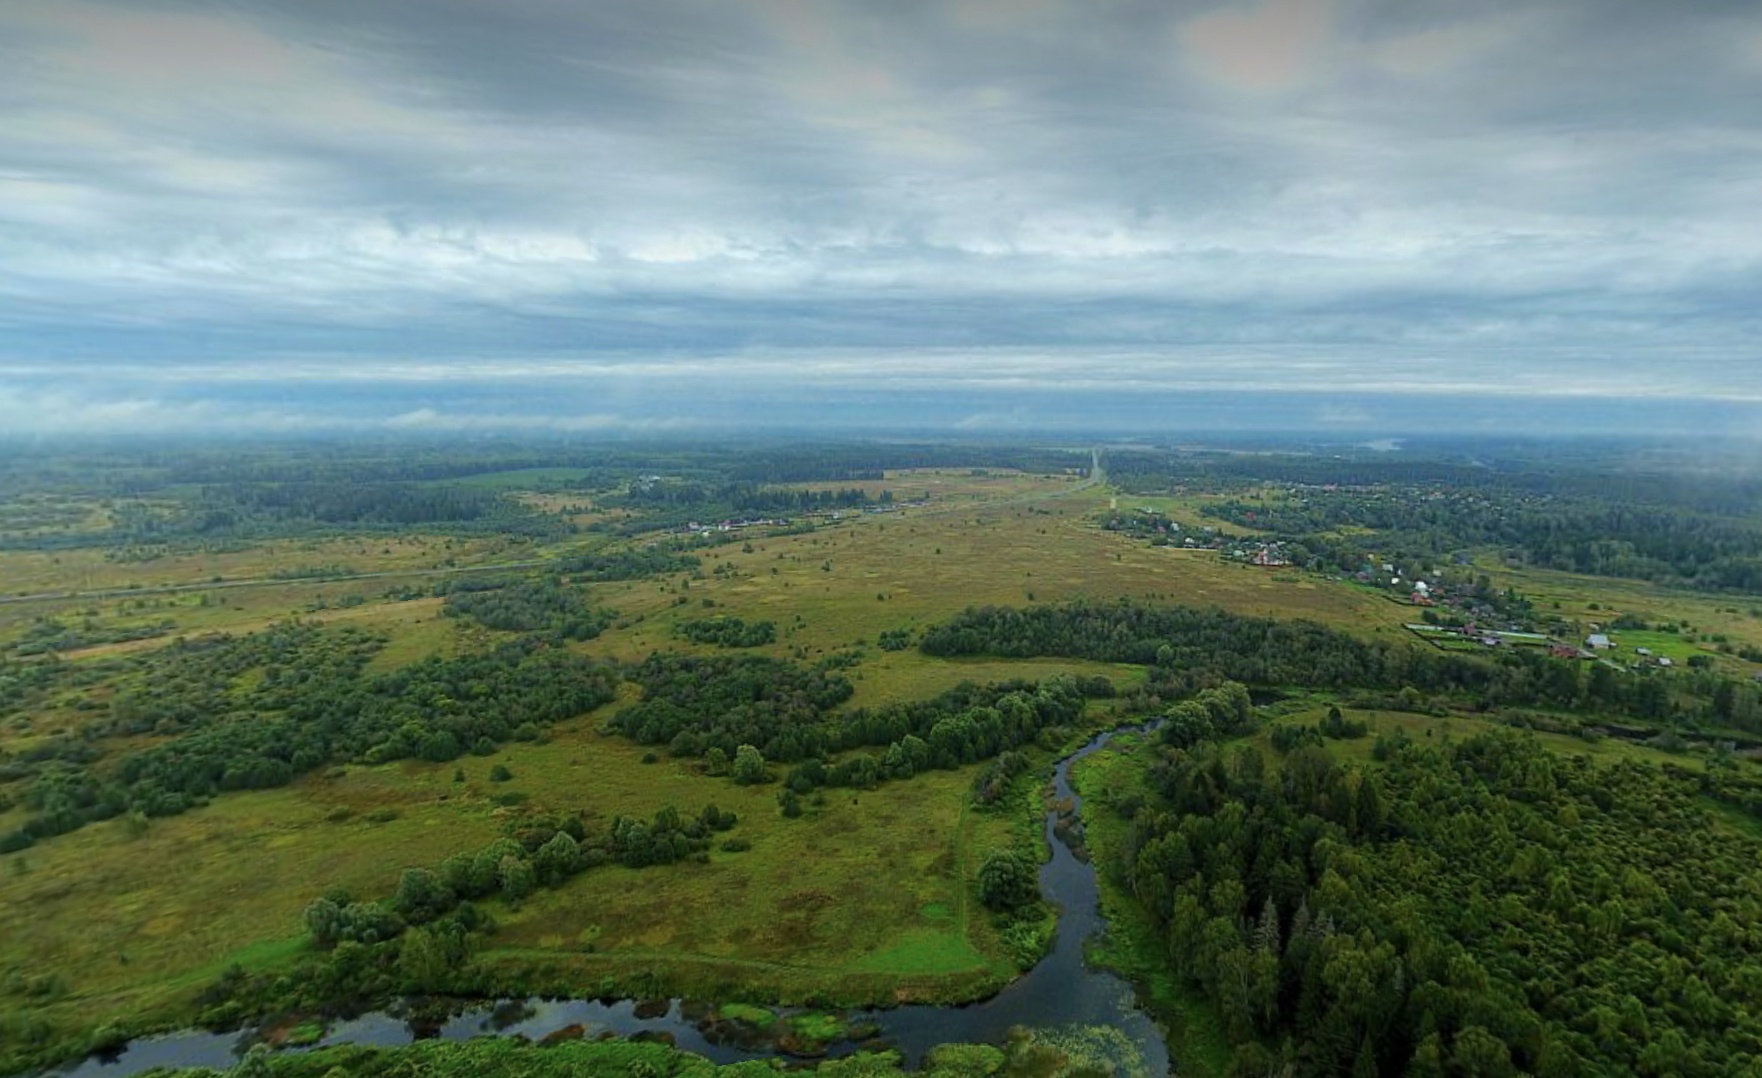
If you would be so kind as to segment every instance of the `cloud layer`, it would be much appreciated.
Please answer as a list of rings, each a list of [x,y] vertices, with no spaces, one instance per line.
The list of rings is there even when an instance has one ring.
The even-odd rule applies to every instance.
[[[747,414],[778,397],[1075,392],[1103,395],[1229,390],[1762,401],[1762,112],[1762,16],[1749,4],[1272,1],[1223,4],[1055,0],[957,0],[933,5],[771,0],[269,2],[7,0],[0,21],[0,422],[41,427],[212,425],[281,385],[355,395],[346,410],[460,425],[537,415],[567,386],[571,429]],[[424,395],[437,383],[499,396],[472,407]],[[55,418],[4,401],[60,401]],[[592,406],[611,395],[637,411]]]

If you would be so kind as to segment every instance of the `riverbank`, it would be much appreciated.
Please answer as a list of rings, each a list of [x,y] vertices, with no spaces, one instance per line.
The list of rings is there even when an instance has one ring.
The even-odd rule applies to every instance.
[[[1089,968],[1084,959],[1084,943],[1101,928],[1096,876],[1058,835],[1061,807],[1079,807],[1078,795],[1069,782],[1072,766],[1117,735],[1103,731],[1058,763],[1053,772],[1054,808],[1042,815],[1041,834],[1051,856],[1039,871],[1043,893],[1061,912],[1049,952],[1032,970],[986,1001],[962,1007],[906,1005],[834,1016],[846,1033],[836,1040],[802,1036],[794,1017],[778,1015],[794,1038],[753,1039],[723,1036],[745,1021],[721,1022],[715,1008],[673,1000],[603,1002],[590,1000],[513,1000],[485,1006],[441,1022],[378,1012],[326,1029],[319,1048],[359,1043],[384,1048],[427,1037],[463,1042],[486,1033],[541,1041],[610,1035],[682,1045],[717,1063],[886,1047],[911,1066],[933,1058],[941,1045],[961,1043],[1004,1045],[1019,1039],[1021,1028],[1060,1051],[1107,1063],[1108,1069],[1135,1078],[1165,1074],[1169,1059],[1158,1030],[1137,1007],[1131,988],[1113,974]],[[111,1061],[89,1060],[66,1074],[124,1076],[158,1066],[227,1065],[237,1047],[239,1035],[190,1033],[138,1041]]]
[[[1142,1005],[1162,1026],[1176,1074],[1198,1078],[1223,1078],[1232,1054],[1210,1000],[1183,984],[1168,966],[1147,912],[1121,881],[1118,870],[1131,822],[1116,809],[1117,799],[1127,792],[1142,789],[1155,737],[1128,733],[1116,736],[1107,746],[1085,757],[1073,768],[1072,783],[1083,799],[1084,837],[1098,884],[1106,930],[1090,941],[1087,959],[1098,967],[1114,971],[1132,984]]]

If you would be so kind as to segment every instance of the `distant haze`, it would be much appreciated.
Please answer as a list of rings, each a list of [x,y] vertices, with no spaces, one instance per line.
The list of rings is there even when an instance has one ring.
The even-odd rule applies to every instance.
[[[1230,3],[967,0],[912,4],[822,0],[381,0],[368,4],[318,0],[0,0],[0,434],[562,431],[638,436],[771,427],[988,431],[1291,429],[1390,435],[1452,431],[1762,434],[1762,7],[1748,3],[1270,0]]]

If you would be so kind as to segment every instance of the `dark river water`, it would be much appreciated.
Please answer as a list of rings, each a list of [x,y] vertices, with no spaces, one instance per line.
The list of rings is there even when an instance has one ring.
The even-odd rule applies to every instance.
[[[1081,1038],[1087,1047],[1117,1061],[1124,1071],[1159,1077],[1170,1071],[1167,1047],[1157,1027],[1138,1006],[1131,985],[1111,973],[1090,969],[1084,963],[1084,941],[1104,928],[1095,873],[1056,833],[1057,812],[1051,811],[1044,822],[1053,857],[1039,870],[1043,893],[1061,909],[1054,947],[1032,970],[986,1001],[960,1006],[908,1006],[854,1013],[851,1021],[873,1026],[878,1040],[899,1050],[911,1066],[936,1045],[947,1043],[1004,1043],[1011,1027],[1020,1026]],[[775,1048],[755,1049],[709,1041],[696,1023],[682,1015],[683,1001],[658,1002],[533,999],[498,1003],[463,1012],[439,1027],[414,1028],[403,1019],[381,1011],[331,1025],[320,1045],[353,1044],[396,1046],[427,1035],[457,1041],[488,1034],[541,1038],[576,1025],[587,1035],[668,1035],[678,1048],[723,1063],[781,1055]],[[193,1031],[135,1040],[114,1057],[94,1057],[49,1073],[74,1078],[123,1078],[154,1067],[230,1067],[248,1043],[249,1035]],[[1056,765],[1054,780],[1056,800],[1081,807],[1069,780],[1072,765],[1105,745],[1115,734],[1103,733]],[[856,1044],[830,1046],[832,1056],[856,1050]]]

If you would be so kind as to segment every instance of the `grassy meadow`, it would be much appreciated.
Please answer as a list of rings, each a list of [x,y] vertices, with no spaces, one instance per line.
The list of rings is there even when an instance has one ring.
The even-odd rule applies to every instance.
[[[508,744],[495,757],[333,768],[275,790],[227,793],[205,808],[132,828],[120,820],[93,825],[0,860],[0,969],[57,970],[66,992],[43,1012],[68,1028],[179,1012],[193,990],[233,963],[272,967],[305,947],[300,912],[324,888],[338,884],[365,898],[389,894],[400,870],[488,844],[523,810],[583,812],[594,829],[618,813],[648,816],[669,803],[692,814],[709,802],[738,813],[745,852],[713,850],[709,864],[640,871],[607,865],[511,909],[491,903],[501,927],[481,956],[496,968],[586,986],[660,976],[680,985],[742,983],[760,997],[882,1000],[970,995],[1007,978],[1014,966],[974,896],[976,865],[987,849],[1021,840],[1021,817],[968,810],[973,768],[926,775],[863,792],[830,791],[799,820],[779,815],[774,784],[746,788],[700,774],[692,761],[643,762],[645,750],[598,730],[609,709],[554,728],[545,742]],[[619,612],[619,625],[580,649],[631,660],[658,649],[694,649],[671,634],[676,621],[710,612],[776,620],[780,634],[770,653],[810,658],[859,648],[864,658],[849,670],[860,706],[927,697],[961,682],[1040,677],[1063,670],[1105,674],[1124,689],[1141,670],[1081,662],[944,661],[874,646],[882,630],[920,627],[970,604],[1185,590],[1273,608],[1261,576],[1194,558],[1185,564],[1098,531],[1084,517],[1095,504],[1065,480],[950,478],[1003,493],[1010,503],[994,509],[862,517],[813,534],[761,539],[706,551],[702,576],[592,585],[596,599]],[[373,669],[486,646],[498,635],[442,615],[440,599],[386,600],[384,579],[326,584],[295,580],[219,594],[83,601],[100,625],[132,616],[173,617],[178,633],[257,630],[291,614],[374,630],[389,639]],[[291,555],[368,568],[384,547],[374,544],[265,549],[227,563],[226,572],[270,574]],[[109,691],[102,684],[3,732],[12,751],[53,733],[78,731],[77,697]],[[179,570],[105,564],[104,588],[179,579]],[[401,565],[423,567],[457,555],[443,543],[415,540],[393,547]],[[97,646],[74,653],[74,663],[110,662],[162,645],[167,638]],[[83,586],[84,580],[44,578],[31,587]],[[486,781],[496,763],[514,773],[507,784]],[[496,803],[510,792],[526,798],[517,809]],[[0,822],[15,824],[26,810],[16,806]],[[16,604],[12,617],[46,604]]]
[[[500,926],[479,956],[514,982],[593,987],[641,984],[751,998],[860,1002],[971,997],[1011,975],[1011,956],[977,899],[977,867],[986,850],[1037,839],[1038,802],[1024,797],[1016,811],[984,814],[969,807],[974,768],[930,773],[868,791],[826,790],[799,820],[779,815],[776,784],[742,787],[600,731],[615,703],[485,758],[331,768],[273,790],[225,794],[205,808],[131,827],[123,819],[90,826],[0,860],[0,970],[56,970],[66,990],[42,1012],[68,1028],[154,1015],[175,1022],[194,991],[232,963],[271,968],[306,947],[301,910],[331,884],[370,899],[390,894],[400,871],[485,846],[526,811],[582,812],[592,830],[619,814],[647,816],[670,804],[691,815],[709,803],[738,813],[742,853],[714,848],[708,862],[641,871],[606,865],[513,907],[488,903]],[[1098,527],[1115,495],[1069,477],[949,469],[902,473],[862,486],[931,504],[845,518],[806,534],[754,536],[700,551],[701,571],[588,586],[594,601],[616,612],[616,623],[595,639],[570,645],[587,654],[632,662],[660,650],[713,652],[674,635],[682,621],[723,614],[776,623],[776,641],[754,652],[806,661],[847,654],[855,707],[926,698],[966,680],[1037,679],[1062,671],[1105,675],[1123,690],[1144,677],[1139,668],[1073,661],[942,660],[877,645],[884,631],[917,632],[967,607],[1124,598],[1222,607],[1238,613],[1309,618],[1356,633],[1401,638],[1412,611],[1355,586],[1229,562],[1210,552],[1160,548]],[[440,598],[391,599],[388,593],[424,577],[329,581],[278,579],[251,587],[0,604],[0,645],[17,639],[39,616],[109,628],[173,621],[167,636],[80,648],[69,661],[98,665],[146,655],[180,634],[256,631],[290,615],[369,629],[388,639],[370,670],[485,648],[501,635],[444,615]],[[543,556],[547,549],[522,540],[413,537],[274,542],[224,554],[169,554],[144,562],[111,562],[98,551],[0,552],[0,593],[111,590],[274,578],[313,565],[360,573],[414,572]],[[1762,644],[1762,619],[1713,599],[1652,595],[1636,586],[1509,573],[1500,581],[1588,616],[1590,602],[1627,604]],[[1221,1039],[1204,1006],[1159,980],[1147,987],[1176,1027],[1191,1070],[1220,1070]],[[80,696],[112,691],[103,684],[66,694],[50,709],[0,728],[0,748],[16,752],[53,733],[78,733]],[[481,477],[553,513],[591,504],[591,497],[545,489],[574,476],[548,469]],[[1158,963],[1134,950],[1131,913],[1116,887],[1104,881],[1105,904],[1120,927],[1100,953],[1127,973],[1145,977]],[[1374,713],[1372,730],[1466,736],[1479,720]],[[1643,746],[1540,735],[1559,751],[1689,762]],[[1128,753],[1096,755],[1077,775],[1085,794],[1104,799],[1111,769],[1130,766]],[[1118,495],[1121,509],[1145,504],[1197,522],[1193,504]],[[1123,827],[1098,820],[1090,833],[1098,847],[1118,841]],[[1341,755],[1368,760],[1369,739],[1329,743]],[[25,809],[0,812],[0,827],[16,826]],[[490,767],[509,769],[512,781],[490,784]]]
[[[1530,568],[1508,568],[1489,560],[1480,564],[1499,587],[1511,587],[1532,601],[1538,613],[1557,615],[1588,629],[1592,624],[1605,627],[1625,613],[1656,627],[1662,623],[1676,623],[1678,633],[1607,629],[1620,648],[1615,657],[1624,662],[1635,659],[1634,647],[1646,647],[1681,664],[1694,655],[1706,655],[1728,673],[1740,676],[1762,671],[1762,665],[1730,653],[1744,647],[1762,649],[1762,603],[1751,597],[1701,593],[1644,582]]]

